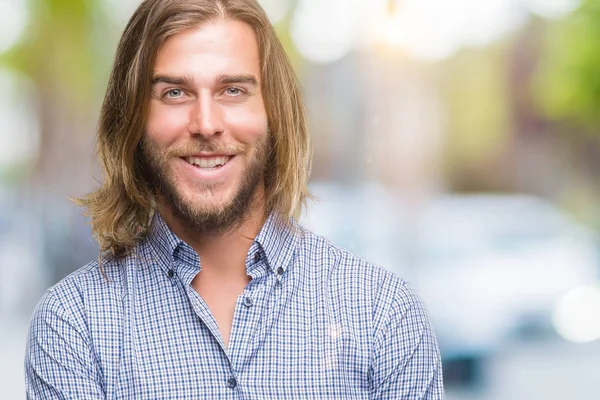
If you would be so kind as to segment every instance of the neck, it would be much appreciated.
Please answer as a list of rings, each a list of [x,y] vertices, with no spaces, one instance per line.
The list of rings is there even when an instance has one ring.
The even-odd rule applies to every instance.
[[[201,260],[202,270],[206,272],[210,271],[217,274],[232,275],[245,274],[245,262],[249,249],[265,222],[267,217],[263,199],[263,192],[262,187],[257,193],[249,209],[248,214],[239,225],[223,234],[217,235],[194,232],[187,228],[174,216],[169,207],[164,204],[159,205],[159,211],[170,229],[180,238],[192,247],[197,253]]]

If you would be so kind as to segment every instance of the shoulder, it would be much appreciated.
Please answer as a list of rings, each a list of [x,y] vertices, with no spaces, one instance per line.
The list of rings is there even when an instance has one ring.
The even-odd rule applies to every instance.
[[[390,290],[392,291],[401,290],[407,283],[403,278],[387,269],[371,262],[354,253],[303,227],[299,225],[299,238],[296,250],[297,256],[309,262],[309,266],[317,264],[322,271],[326,271],[330,277],[341,276],[348,278],[350,282],[355,282],[365,284],[373,284],[379,287],[384,291]]]
[[[48,293],[60,299],[66,300],[71,298],[80,297],[86,293],[95,293],[115,284],[122,278],[119,269],[122,264],[127,264],[125,260],[117,260],[110,257],[104,257],[101,259],[95,260],[76,270],[48,289]]]
[[[354,302],[358,301],[372,309],[374,321],[384,323],[386,317],[393,313],[404,313],[411,307],[420,302],[415,293],[408,282],[400,276],[389,270],[366,260],[350,251],[331,242],[327,239],[300,226],[299,244],[297,248],[298,257],[306,268],[306,274],[315,275],[322,280],[321,284],[326,284],[339,298]]]
[[[82,340],[89,343],[89,333],[87,321],[86,302],[86,292],[90,292],[90,287],[101,287],[97,262],[92,262],[67,276],[46,291],[38,303],[32,315],[30,322],[26,358],[26,362],[33,363],[40,358],[41,353],[50,351],[54,343],[62,343],[62,341],[71,341]]]
[[[127,264],[127,259],[116,260],[106,256],[100,260],[93,261],[73,272],[45,291],[34,312],[32,323],[38,318],[45,318],[62,313],[69,316],[69,318],[85,317],[91,309],[114,298],[114,294],[121,291],[124,275],[123,267]]]
[[[25,377],[28,396],[38,395],[42,397],[44,393],[68,393],[75,394],[86,391],[85,397],[91,396],[97,398],[101,391],[100,385],[102,373],[98,360],[93,332],[99,330],[93,326],[96,316],[92,314],[99,309],[90,308],[90,293],[100,293],[97,289],[103,285],[97,263],[90,263],[71,274],[46,291],[34,310],[30,323],[25,351]]]
[[[45,302],[70,304],[79,302],[86,291],[94,290],[103,286],[102,279],[103,279],[98,260],[91,262],[68,275],[57,283],[48,289],[40,301],[40,305],[44,305]]]

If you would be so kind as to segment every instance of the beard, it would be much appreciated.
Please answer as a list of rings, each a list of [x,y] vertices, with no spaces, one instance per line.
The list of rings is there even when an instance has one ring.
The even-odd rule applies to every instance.
[[[139,146],[141,164],[147,184],[163,203],[169,207],[173,215],[183,227],[197,234],[219,236],[230,232],[239,226],[249,218],[259,185],[265,183],[266,170],[268,161],[271,157],[272,143],[269,135],[264,135],[252,150],[237,146],[227,146],[217,143],[214,139],[208,140],[201,138],[185,146],[165,151],[160,149],[158,145],[144,136]],[[170,163],[174,158],[201,152],[209,152],[227,154],[237,153],[236,157],[245,156],[247,161],[246,167],[234,194],[230,199],[225,200],[222,204],[214,205],[196,198],[186,198],[178,187],[178,183],[171,168]],[[212,193],[218,190],[219,182],[196,182],[192,189],[200,193]]]

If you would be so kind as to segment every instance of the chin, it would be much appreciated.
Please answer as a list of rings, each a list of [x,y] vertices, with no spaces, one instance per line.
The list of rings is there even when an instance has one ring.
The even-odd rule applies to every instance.
[[[188,191],[187,195],[182,196],[180,195],[180,199],[183,199],[191,208],[206,211],[212,211],[216,213],[225,208],[231,203],[233,202],[235,196],[235,192],[231,189],[219,187],[217,190],[208,188],[200,190],[196,189],[192,191]]]

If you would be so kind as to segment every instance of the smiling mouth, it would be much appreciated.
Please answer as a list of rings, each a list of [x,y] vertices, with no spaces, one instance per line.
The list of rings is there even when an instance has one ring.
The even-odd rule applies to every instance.
[[[234,156],[224,156],[202,157],[198,157],[190,156],[188,157],[183,157],[184,160],[190,164],[198,168],[203,170],[210,171],[218,169],[224,166]]]

